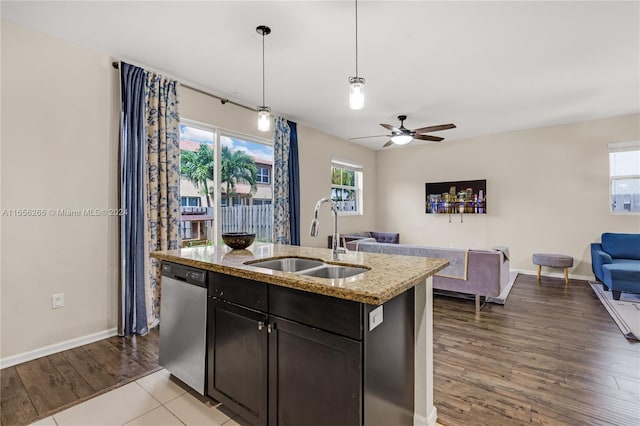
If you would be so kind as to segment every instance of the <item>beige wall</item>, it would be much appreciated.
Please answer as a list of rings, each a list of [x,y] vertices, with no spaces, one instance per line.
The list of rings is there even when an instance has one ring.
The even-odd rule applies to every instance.
[[[2,217],[1,328],[1,358],[113,328],[117,323],[117,217],[53,217],[48,209],[117,208],[117,130],[114,97],[117,92],[117,77],[109,57],[2,21],[2,117],[1,144],[2,209],[46,209],[47,217]],[[64,293],[65,308],[51,310],[51,295],[55,293]]]
[[[534,270],[530,256],[536,252],[552,252],[570,255],[575,258],[574,267],[570,272],[579,276],[591,276],[589,243],[599,240],[601,232],[640,232],[640,215],[615,215],[608,213],[608,143],[640,139],[640,116],[632,115],[608,119],[508,133],[378,152],[378,210],[378,227],[401,232],[401,242],[437,246],[467,248],[483,248],[506,244],[510,249],[513,269]],[[451,224],[447,215],[431,216],[424,213],[425,182],[487,179],[487,215],[465,215],[461,224],[459,215],[451,217]]]
[[[338,217],[339,231],[343,234],[350,232],[379,230],[376,226],[377,169],[375,152],[304,126],[299,126],[298,130],[300,159],[301,191],[301,245],[327,247],[327,236],[333,233],[333,218],[327,205],[323,206],[319,216],[320,224],[319,234],[317,238],[310,237],[309,230],[316,202],[321,198],[330,196],[331,176],[330,158],[334,157],[363,164],[363,215],[342,215]]]

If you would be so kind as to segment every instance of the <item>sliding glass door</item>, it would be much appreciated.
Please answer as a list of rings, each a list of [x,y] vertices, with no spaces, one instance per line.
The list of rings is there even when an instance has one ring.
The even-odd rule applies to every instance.
[[[183,119],[180,126],[180,176],[181,220],[180,235],[183,247],[202,245],[215,245],[221,242],[220,233],[229,232],[247,232],[256,234],[256,241],[271,242],[273,237],[273,147],[270,141],[219,130],[212,126]]]

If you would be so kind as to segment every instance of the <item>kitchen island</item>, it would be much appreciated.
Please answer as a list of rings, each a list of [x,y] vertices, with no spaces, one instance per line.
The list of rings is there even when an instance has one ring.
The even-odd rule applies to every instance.
[[[432,316],[432,275],[447,266],[448,260],[354,252],[336,255],[327,249],[257,243],[244,250],[231,250],[225,246],[207,246],[152,253],[164,262],[197,268],[208,272],[207,367],[207,395],[224,403],[254,425],[308,424],[425,425],[435,424],[436,412],[433,403]],[[262,261],[284,258],[304,259],[335,267],[361,268],[362,273],[343,278],[322,278],[312,274],[322,266],[292,273],[257,265]]]

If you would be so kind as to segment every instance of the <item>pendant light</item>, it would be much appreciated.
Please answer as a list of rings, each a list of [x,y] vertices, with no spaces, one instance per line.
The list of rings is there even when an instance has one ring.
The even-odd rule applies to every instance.
[[[364,78],[358,76],[358,2],[355,0],[355,66],[356,75],[349,77],[349,82],[350,86],[349,93],[349,107],[353,110],[358,110],[364,108]]]
[[[256,28],[257,33],[262,35],[262,105],[257,107],[258,115],[258,130],[265,132],[270,131],[271,118],[270,114],[271,108],[266,106],[265,105],[265,69],[264,36],[271,34],[271,29],[267,26],[261,25]]]

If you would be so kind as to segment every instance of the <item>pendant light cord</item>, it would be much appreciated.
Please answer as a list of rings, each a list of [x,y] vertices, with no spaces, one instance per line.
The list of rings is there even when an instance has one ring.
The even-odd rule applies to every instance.
[[[262,106],[265,106],[265,35],[263,30],[262,37],[262,60],[263,64],[262,69],[262,81],[263,85],[262,92],[262,97],[263,103],[262,101]]]
[[[356,64],[355,62],[356,68],[356,77],[358,77],[358,4],[357,0],[355,0],[355,48]]]

